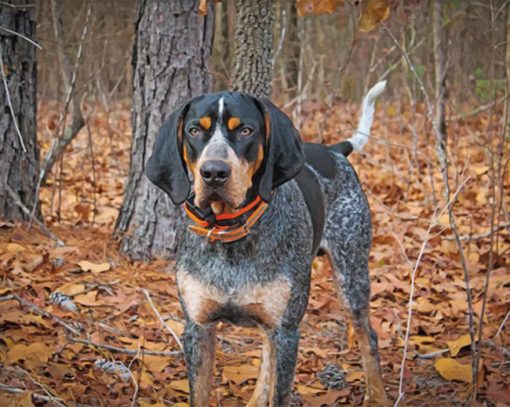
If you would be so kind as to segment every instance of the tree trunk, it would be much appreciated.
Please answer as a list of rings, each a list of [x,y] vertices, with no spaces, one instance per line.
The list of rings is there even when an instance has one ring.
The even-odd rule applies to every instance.
[[[433,35],[435,80],[436,112],[435,119],[440,135],[440,139],[446,144],[447,135],[446,132],[445,109],[446,85],[446,61],[443,38],[444,34],[442,16],[442,0],[435,0],[433,6],[433,12],[432,16],[433,22]]]
[[[233,89],[254,95],[267,97],[271,96],[273,66],[273,49],[275,13],[275,0],[237,0],[237,17],[235,33],[235,41],[236,47],[234,67],[234,80]]]
[[[0,218],[8,220],[27,220],[28,217],[15,202],[17,197],[25,207],[31,210],[36,200],[35,194],[39,165],[39,154],[36,141],[36,47],[18,35],[0,29],[0,65],[2,82],[0,82],[0,104],[2,111],[0,118]],[[35,37],[35,12],[32,0],[12,0],[0,3],[0,27],[30,38]]]
[[[183,220],[181,208],[175,207],[164,193],[150,183],[144,173],[145,164],[152,151],[156,133],[166,117],[191,97],[208,92],[209,86],[208,60],[211,55],[214,17],[212,7],[204,18],[198,15],[198,0],[165,1],[155,0],[141,0],[137,23],[133,59],[133,87],[132,126],[133,132],[130,170],[125,190],[124,201],[116,225],[116,233],[121,239],[121,250],[134,259],[146,259],[154,256],[170,258],[175,252],[176,235]]]
[[[508,98],[510,94],[510,2],[507,7],[506,33],[506,40],[505,59],[507,94],[507,98],[505,103],[506,105],[506,116],[507,114],[506,123],[506,139],[510,141],[510,102]]]
[[[286,80],[291,100],[296,97],[298,93],[298,88],[299,68],[301,49],[301,44],[299,36],[299,21],[295,4],[291,4],[289,10],[289,18],[287,42],[287,50],[286,54],[287,58],[286,67]]]

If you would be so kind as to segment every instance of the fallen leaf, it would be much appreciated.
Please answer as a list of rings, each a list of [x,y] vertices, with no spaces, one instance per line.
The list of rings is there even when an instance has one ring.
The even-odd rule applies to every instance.
[[[85,260],[78,263],[78,265],[84,272],[90,271],[94,273],[99,273],[107,271],[111,268],[110,263],[106,262],[98,264],[94,263]]]
[[[229,380],[237,384],[240,384],[248,380],[257,378],[259,369],[257,367],[250,365],[242,365],[240,366],[228,366],[224,367],[223,371],[223,375]]]
[[[16,345],[9,350],[7,357],[7,362],[11,364],[16,363],[23,359],[27,368],[34,368],[43,364],[47,363],[50,357],[53,353],[53,349],[45,345],[46,344],[36,342],[29,345],[19,344]]]
[[[348,372],[345,380],[350,383],[353,382],[357,381],[361,381],[364,377],[365,375],[364,371],[351,371],[353,370],[349,371]]]
[[[144,359],[143,360],[148,370],[149,370],[154,373],[158,373],[162,371],[167,367],[169,363],[168,358],[161,356],[145,355]]]
[[[26,249],[25,247],[19,244],[15,243],[11,243],[7,244],[7,251],[10,253],[17,253],[25,251]]]
[[[450,349],[450,353],[452,357],[456,356],[460,351],[462,348],[471,344],[471,341],[470,334],[466,334],[462,336],[453,341],[447,341],[448,346]]]
[[[74,302],[85,306],[97,306],[102,305],[97,302],[96,296],[97,298],[97,291],[93,290],[86,293],[78,295],[74,297]]]
[[[326,391],[327,390],[322,387],[322,388],[308,386],[306,385],[298,384],[296,387],[299,394],[306,395],[312,394],[316,394],[321,393]]]
[[[452,358],[441,358],[436,361],[434,365],[439,374],[445,379],[450,381],[454,380],[463,382],[468,383],[472,383],[472,370],[471,365],[467,364],[462,364]]]
[[[189,384],[188,380],[176,380],[170,382],[169,387],[175,390],[180,391],[184,393],[189,394],[190,390],[189,388]]]

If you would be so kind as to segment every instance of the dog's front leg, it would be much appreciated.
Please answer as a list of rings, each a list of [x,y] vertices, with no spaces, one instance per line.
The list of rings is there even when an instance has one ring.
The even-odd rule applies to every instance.
[[[209,405],[209,398],[215,354],[215,324],[200,325],[188,320],[185,329],[183,341],[184,353],[188,371],[188,376],[190,388],[190,405],[193,407],[205,407]]]

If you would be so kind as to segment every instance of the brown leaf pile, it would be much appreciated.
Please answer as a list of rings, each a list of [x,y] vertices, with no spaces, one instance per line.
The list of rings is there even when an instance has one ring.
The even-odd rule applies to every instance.
[[[82,131],[65,154],[61,176],[51,177],[41,196],[47,225],[67,243],[60,248],[34,228],[0,224],[0,330],[0,399],[3,405],[58,405],[127,406],[133,403],[141,406],[186,405],[188,389],[185,366],[177,343],[159,321],[141,289],[147,289],[158,311],[171,329],[180,336],[183,326],[171,263],[159,260],[147,264],[130,262],[119,254],[110,234],[122,199],[123,181],[129,166],[129,104],[119,104],[107,111],[88,106],[94,161],[91,155],[87,130]],[[441,177],[436,164],[432,136],[426,134],[424,114],[416,111],[415,133],[404,123],[411,123],[411,112],[380,104],[371,140],[363,154],[354,154],[351,159],[359,174],[371,204],[374,222],[374,237],[371,258],[372,294],[372,321],[378,334],[384,377],[390,398],[397,398],[412,270],[431,221],[436,199],[441,202]],[[406,405],[462,405],[468,396],[471,379],[466,294],[458,253],[445,217],[438,217],[417,272],[409,351],[404,370]],[[350,333],[347,315],[337,300],[328,265],[320,257],[314,262],[310,304],[302,325],[302,337],[296,376],[293,404],[309,406],[360,404],[365,390],[364,375],[355,339]],[[489,237],[478,236],[487,234],[491,195],[489,187],[490,162],[484,146],[488,117],[484,115],[450,123],[452,187],[454,191],[468,176],[455,208],[461,234],[472,238],[464,241],[471,278],[475,317],[478,322],[489,255]],[[495,266],[490,281],[479,378],[480,397],[490,405],[510,403],[508,352],[508,327],[500,327],[510,308],[508,261],[510,245],[508,231],[500,230],[493,256]],[[233,406],[245,405],[252,392],[260,360],[261,340],[256,331],[220,324],[217,359],[210,405]],[[329,143],[349,137],[357,121],[358,105],[343,105],[330,112],[320,107],[304,112],[303,136],[317,140],[319,125],[325,122],[323,138]],[[40,105],[39,137],[45,150],[58,112],[54,104]],[[412,149],[414,133],[419,134],[416,152]]]

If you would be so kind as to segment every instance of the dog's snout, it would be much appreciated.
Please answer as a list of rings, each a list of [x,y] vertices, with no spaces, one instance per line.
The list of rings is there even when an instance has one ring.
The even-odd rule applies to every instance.
[[[205,183],[211,186],[221,186],[225,184],[228,179],[230,175],[231,171],[228,165],[224,161],[216,160],[207,160],[200,168],[200,173]]]

